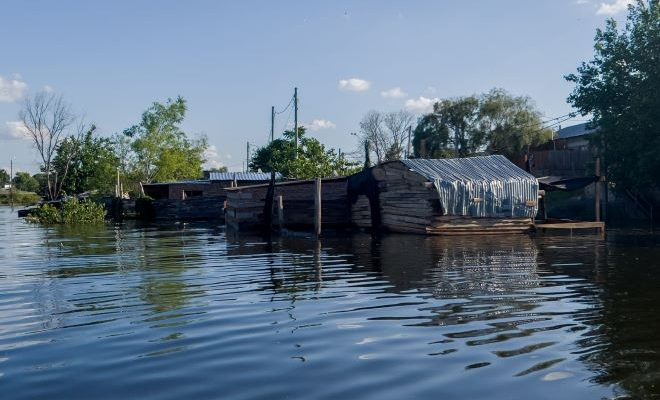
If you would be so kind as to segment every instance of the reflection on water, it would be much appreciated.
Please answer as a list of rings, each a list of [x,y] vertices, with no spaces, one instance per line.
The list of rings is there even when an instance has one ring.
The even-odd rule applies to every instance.
[[[574,398],[651,397],[660,395],[660,338],[654,333],[660,325],[654,309],[658,295],[657,236],[614,234],[605,242],[593,237],[464,237],[452,238],[394,235],[377,238],[362,234],[325,238],[320,242],[305,238],[276,238],[271,241],[256,237],[227,236],[223,227],[202,225],[153,226],[126,225],[91,228],[43,228],[18,222],[6,209],[0,209],[0,250],[3,260],[0,270],[0,388],[4,398],[31,399],[178,398],[333,398]]]

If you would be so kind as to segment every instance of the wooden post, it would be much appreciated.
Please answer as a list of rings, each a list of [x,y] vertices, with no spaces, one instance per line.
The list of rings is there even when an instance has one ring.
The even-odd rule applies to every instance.
[[[315,196],[314,209],[315,221],[314,219],[315,235],[319,238],[321,235],[321,219],[322,217],[321,212],[322,204],[321,191],[322,187],[320,178],[316,178],[315,185]]]
[[[600,158],[597,156],[595,164],[595,174],[597,179],[595,185],[595,221],[599,222],[601,219],[601,203],[600,205],[601,198],[600,187],[601,189],[600,164]]]
[[[278,220],[279,230],[282,231],[283,229],[284,223],[283,202],[283,198],[280,194],[277,198],[277,202]]]

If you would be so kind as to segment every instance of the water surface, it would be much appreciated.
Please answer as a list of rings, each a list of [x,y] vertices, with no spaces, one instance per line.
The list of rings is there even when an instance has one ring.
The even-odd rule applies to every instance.
[[[81,228],[45,228],[18,221],[8,208],[0,208],[0,391],[3,399],[112,399],[123,398],[174,399],[429,399],[433,398],[546,399],[653,398],[660,395],[660,318],[656,308],[660,283],[658,237],[640,232],[613,232],[606,242],[595,237],[477,237],[451,238],[391,235],[375,239],[365,234],[325,238],[319,242],[306,238],[279,238],[272,241],[227,233],[223,226],[186,224],[164,226],[131,224]]]

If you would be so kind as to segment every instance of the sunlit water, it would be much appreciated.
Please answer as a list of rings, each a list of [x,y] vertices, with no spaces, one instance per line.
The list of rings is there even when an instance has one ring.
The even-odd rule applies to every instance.
[[[45,228],[18,221],[8,208],[0,208],[0,399],[478,399],[587,399],[660,396],[660,314],[657,309],[660,298],[660,254],[657,237],[648,234],[614,233],[606,242],[594,237],[481,237],[449,238],[391,235],[376,239],[364,234],[326,238],[319,243],[307,238],[283,238],[269,243],[258,237],[235,237],[217,225],[140,226],[134,224],[79,229]]]

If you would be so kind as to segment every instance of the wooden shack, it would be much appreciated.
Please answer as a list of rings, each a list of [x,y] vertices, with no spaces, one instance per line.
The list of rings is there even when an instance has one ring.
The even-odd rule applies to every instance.
[[[309,230],[314,224],[315,196],[315,180],[300,180],[302,181],[279,182],[274,185],[272,210],[273,226],[288,229]],[[251,231],[270,228],[265,219],[265,206],[269,184],[227,188],[227,205],[225,217],[228,226],[241,230]],[[341,228],[350,226],[350,210],[347,198],[347,177],[322,179],[321,184],[321,220],[323,228]],[[282,202],[282,211],[278,212],[280,195]]]
[[[523,233],[533,229],[533,220],[537,212],[538,184],[536,178],[519,168],[501,155],[454,159],[415,159],[387,162],[350,177],[348,183],[348,197],[350,202],[351,220],[355,227],[398,232],[440,235],[490,234]]]
[[[252,172],[211,172],[206,180],[183,181],[147,184],[143,185],[144,193],[153,199],[152,217],[157,220],[201,220],[220,219],[224,217],[224,206],[227,194],[225,189],[236,186],[245,186],[259,184],[270,180],[270,173]],[[277,173],[276,179],[282,179],[281,174]]]

